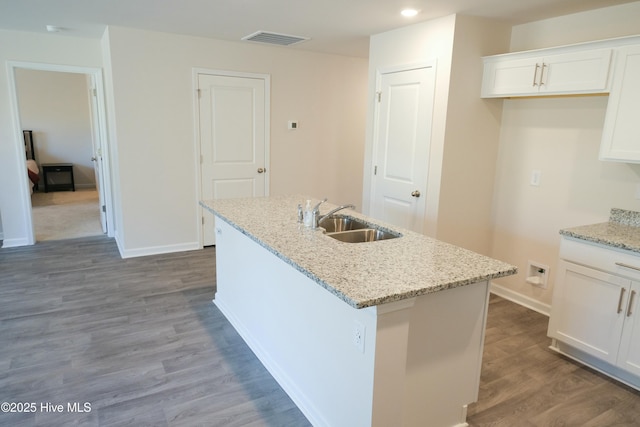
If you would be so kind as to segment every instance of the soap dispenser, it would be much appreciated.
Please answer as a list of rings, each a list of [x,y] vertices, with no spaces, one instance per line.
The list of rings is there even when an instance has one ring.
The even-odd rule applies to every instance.
[[[304,225],[307,227],[311,227],[313,224],[313,214],[312,209],[311,200],[306,200],[303,216]]]

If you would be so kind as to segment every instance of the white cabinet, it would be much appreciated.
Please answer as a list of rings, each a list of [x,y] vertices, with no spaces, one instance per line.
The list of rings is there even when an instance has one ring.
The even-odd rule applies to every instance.
[[[626,305],[625,317],[626,317],[617,363],[621,368],[634,374],[640,376],[640,314],[638,311],[640,307],[638,302],[640,290],[640,283],[636,282],[632,282],[629,295],[629,299]]]
[[[600,155],[601,160],[617,161],[639,163],[640,157],[640,44],[618,48],[616,55],[616,63],[614,71],[612,85],[605,118]]]
[[[630,281],[621,277],[609,274],[590,268],[565,261],[560,261],[558,271],[557,291],[554,295],[549,330],[549,335],[585,352],[613,364],[616,363],[624,321],[624,304],[627,298]]]
[[[561,245],[561,256],[554,291],[548,334],[554,341],[553,348],[633,386],[640,389],[640,282],[640,257],[625,252],[563,238]]]
[[[482,97],[486,98],[495,97],[506,97],[603,93],[608,92],[608,80],[612,49],[596,49],[571,52],[571,48],[564,48],[565,52],[553,54],[558,50],[527,52],[500,55],[484,58],[484,69],[482,91]]]

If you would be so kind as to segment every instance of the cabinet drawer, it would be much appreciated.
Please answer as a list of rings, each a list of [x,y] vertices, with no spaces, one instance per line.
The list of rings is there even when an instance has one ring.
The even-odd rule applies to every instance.
[[[574,263],[583,265],[603,271],[636,280],[640,280],[640,254],[624,250],[607,247],[602,245],[569,237],[563,236],[561,240],[560,249],[560,258]]]

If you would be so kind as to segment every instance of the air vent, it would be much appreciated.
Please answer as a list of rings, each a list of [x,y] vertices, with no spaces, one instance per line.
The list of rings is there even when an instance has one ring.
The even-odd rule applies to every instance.
[[[242,38],[242,40],[249,41],[278,45],[283,46],[287,46],[302,42],[309,40],[309,38],[305,37],[282,34],[270,32],[263,31],[259,31],[249,35]]]

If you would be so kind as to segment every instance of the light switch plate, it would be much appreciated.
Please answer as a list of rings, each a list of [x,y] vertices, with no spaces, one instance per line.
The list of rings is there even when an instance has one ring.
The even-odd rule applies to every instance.
[[[541,171],[539,170],[533,170],[531,174],[531,176],[530,185],[534,186],[538,186],[540,185],[541,175]]]

